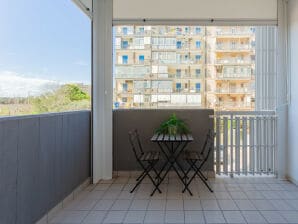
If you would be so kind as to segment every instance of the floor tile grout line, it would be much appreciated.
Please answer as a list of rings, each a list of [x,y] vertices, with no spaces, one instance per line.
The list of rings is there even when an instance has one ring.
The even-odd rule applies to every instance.
[[[196,200],[202,201],[203,200],[214,200],[219,205],[219,200],[230,200],[234,202],[238,210],[225,210],[220,207],[215,210],[206,210],[202,208],[200,211],[204,213],[204,212],[209,211],[219,211],[227,222],[226,218],[224,215],[224,211],[238,211],[243,217],[243,212],[247,210],[240,210],[239,206],[236,202],[236,200],[241,200],[248,201],[256,208],[250,212],[257,212],[263,219],[267,221],[266,217],[263,214],[263,212],[270,211],[277,211],[280,216],[284,218],[283,212],[297,212],[287,201],[288,199],[280,198],[284,203],[292,209],[281,210],[277,209],[263,209],[261,210],[255,207],[253,202],[265,201],[274,205],[273,201],[278,199],[271,198],[269,197],[265,197],[267,191],[276,192],[282,192],[280,191],[290,192],[283,189],[273,188],[272,186],[268,191],[260,190],[264,198],[254,198],[250,197],[246,194],[244,189],[240,188],[240,190],[236,188],[230,191],[226,189],[225,191],[221,191],[231,196],[232,192],[241,192],[245,194],[248,198],[242,198],[232,197],[229,199],[223,199],[215,197],[213,198],[205,197],[201,197],[203,192],[200,192],[198,196],[199,196]],[[130,209],[132,202],[137,199],[135,193],[132,197],[124,198],[119,198],[122,192],[127,192],[127,189],[123,190],[128,183],[129,178],[125,178],[128,180],[124,183],[114,181],[111,183],[107,189],[103,190],[103,195],[100,196],[100,198],[96,199],[96,203],[92,207],[91,209],[75,209],[73,210],[87,211],[84,217],[82,223],[86,217],[90,212],[94,210],[94,208],[99,201],[104,200],[103,197],[109,190],[113,189],[112,186],[114,184],[121,184],[123,185],[119,191],[119,196],[109,200],[113,200],[111,207],[119,200],[129,200],[130,204],[126,210],[123,210],[125,213],[123,220],[124,221]],[[165,209],[163,211],[164,215],[167,209],[167,202],[170,200],[180,200],[183,202],[183,206],[184,222],[186,221],[185,214],[185,201],[189,199],[185,197],[172,199],[173,198],[168,198],[168,192],[170,184],[168,183],[162,187],[166,188],[163,193],[166,194],[165,198],[146,198],[147,203],[145,213],[143,220],[145,220],[146,212],[148,212],[149,201],[158,200],[165,201],[166,205]],[[105,218],[110,211],[118,211],[109,209],[105,213]],[[222,184],[222,182],[215,182],[214,180],[214,184]],[[240,183],[230,182],[236,186]],[[95,188],[90,190],[90,192],[94,192]],[[225,184],[230,184],[226,180]],[[259,184],[265,184],[263,183],[256,183]],[[295,201],[295,198],[291,199]],[[164,222],[166,221],[164,216]],[[79,200],[84,200],[83,198]],[[204,219],[206,218],[204,215]],[[295,192],[297,191],[290,191]]]

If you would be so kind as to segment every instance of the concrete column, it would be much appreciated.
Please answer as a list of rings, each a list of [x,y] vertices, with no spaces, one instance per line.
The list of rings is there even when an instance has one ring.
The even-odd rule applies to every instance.
[[[93,0],[92,40],[93,47],[92,48],[92,68],[93,100],[92,104],[93,108],[92,112],[93,138],[92,144],[93,148],[93,183],[97,183],[101,179],[108,179],[112,178],[112,132],[112,105],[113,87],[112,80],[113,82],[112,73],[112,24],[113,0]]]
[[[277,49],[278,49],[277,56],[277,80],[276,78],[277,86],[276,84],[277,92],[277,110],[276,110],[278,118],[277,127],[277,147],[278,151],[277,156],[277,165],[278,169],[277,174],[278,174],[278,178],[283,179],[287,178],[287,169],[288,163],[287,159],[288,149],[288,51],[288,42],[287,44],[288,36],[287,11],[287,0],[278,0],[278,16]]]

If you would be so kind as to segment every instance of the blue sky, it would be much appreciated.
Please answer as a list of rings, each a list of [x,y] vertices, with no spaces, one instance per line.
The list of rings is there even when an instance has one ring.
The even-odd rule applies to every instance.
[[[0,13],[0,74],[14,74],[26,77],[42,79],[55,80],[62,82],[79,82],[90,83],[91,77],[90,65],[91,61],[91,24],[89,18],[85,15],[69,0],[5,0],[1,2]]]

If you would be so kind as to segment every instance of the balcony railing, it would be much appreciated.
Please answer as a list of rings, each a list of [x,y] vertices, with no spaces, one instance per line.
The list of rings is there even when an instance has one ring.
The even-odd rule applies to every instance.
[[[252,92],[252,90],[251,89],[246,87],[244,88],[230,88],[226,87],[228,88],[218,88],[214,91],[217,93],[230,94],[236,93],[234,94],[248,94]]]
[[[225,174],[227,175],[242,174],[246,175],[251,174],[275,174],[276,170],[276,130],[277,118],[274,111],[250,111],[252,112],[242,111],[235,112],[227,111],[217,111],[213,117],[215,124],[216,139],[215,144],[215,166],[217,174]]]
[[[252,79],[253,77],[254,76],[250,73],[217,73],[216,77],[220,79]]]
[[[168,44],[170,45],[160,44],[152,44],[151,47],[152,45],[152,50],[176,50],[177,46],[176,48],[176,45]]]
[[[246,108],[248,109],[252,108],[253,104],[252,102],[248,103],[250,102],[233,101],[232,102],[228,101],[222,101],[218,103],[215,106],[215,107],[227,109],[225,110],[237,110]]]
[[[237,30],[231,29],[225,29],[221,30],[217,30],[216,32],[216,35],[221,36],[229,36],[233,35],[234,37],[234,35],[245,36],[249,36],[253,35],[253,34],[252,30],[248,29],[235,29]]]
[[[120,50],[141,50],[150,49],[150,45],[144,44],[137,44],[121,45],[117,44],[116,46],[115,44],[115,49]]]
[[[227,65],[231,64],[235,64],[239,65],[243,64],[247,65],[245,64],[252,64],[253,62],[252,60],[246,59],[229,58],[228,58],[226,59],[221,59],[215,60],[215,64],[227,64]]]
[[[228,44],[220,45],[222,44],[217,44],[216,46],[216,50],[225,51],[223,50],[234,51],[249,50],[253,50],[250,45],[246,44],[238,44],[234,45],[232,44]]]

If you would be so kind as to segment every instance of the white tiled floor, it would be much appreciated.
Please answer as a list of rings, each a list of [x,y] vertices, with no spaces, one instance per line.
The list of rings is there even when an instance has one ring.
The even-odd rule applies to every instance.
[[[221,177],[216,178],[209,181],[215,193],[210,193],[200,180],[195,180],[191,186],[194,196],[191,196],[187,193],[181,193],[182,185],[176,177],[170,175],[161,187],[162,194],[156,193],[153,197],[149,197],[152,190],[152,184],[147,180],[132,194],[128,192],[133,186],[135,182],[135,177],[123,176],[107,181],[103,181],[96,185],[90,185],[73,201],[64,206],[64,208],[51,219],[49,223],[56,224],[68,224],[81,223],[88,224],[111,223],[298,223],[298,187],[286,181],[283,181],[268,177],[237,177],[233,178]]]

